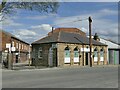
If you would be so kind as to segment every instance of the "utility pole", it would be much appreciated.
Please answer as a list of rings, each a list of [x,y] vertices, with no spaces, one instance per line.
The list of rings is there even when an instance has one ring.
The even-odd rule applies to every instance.
[[[89,40],[90,52],[90,67],[92,67],[92,42],[91,29],[91,25],[92,21],[91,17],[88,18],[89,22]]]

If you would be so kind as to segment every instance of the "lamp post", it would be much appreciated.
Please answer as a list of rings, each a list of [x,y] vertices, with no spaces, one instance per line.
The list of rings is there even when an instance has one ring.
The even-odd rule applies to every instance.
[[[92,21],[91,17],[88,18],[89,24],[89,40],[90,52],[90,67],[92,67],[92,43],[91,30],[91,25]]]

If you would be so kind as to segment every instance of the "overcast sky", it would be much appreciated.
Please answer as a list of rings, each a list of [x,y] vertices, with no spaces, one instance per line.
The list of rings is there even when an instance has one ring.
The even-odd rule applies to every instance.
[[[90,16],[91,16],[93,20],[92,25],[92,34],[98,33],[99,36],[103,38],[110,39],[116,42],[118,41],[118,3],[116,2],[59,2],[60,5],[56,14],[48,13],[41,13],[34,11],[21,10],[17,10],[17,13],[11,17],[7,18],[2,24],[2,29],[11,33],[15,35],[19,38],[25,41],[30,43],[35,41],[47,35],[47,33],[51,31],[51,27],[53,26],[54,28],[63,27],[73,27],[78,28],[87,33],[88,35],[88,22],[87,18]],[[77,21],[79,20],[84,20],[82,21]],[[77,22],[72,22],[75,21]]]

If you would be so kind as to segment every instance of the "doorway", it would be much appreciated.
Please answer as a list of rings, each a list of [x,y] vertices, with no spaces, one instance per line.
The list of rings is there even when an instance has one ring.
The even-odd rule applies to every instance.
[[[87,51],[85,54],[86,65],[88,65],[89,57],[89,53]]]
[[[16,55],[16,63],[18,63],[18,55]]]

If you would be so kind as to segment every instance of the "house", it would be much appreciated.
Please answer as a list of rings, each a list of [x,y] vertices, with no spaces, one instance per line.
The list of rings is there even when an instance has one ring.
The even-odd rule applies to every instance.
[[[109,64],[114,64],[112,65],[116,64],[116,65],[120,64],[120,45],[117,43],[107,39],[101,38],[100,38],[99,42],[100,40],[100,42],[108,45],[108,55],[107,59]]]
[[[12,55],[12,61],[13,63],[17,63],[26,62],[28,60],[29,54],[29,50],[30,46],[29,43],[28,43],[24,41],[19,39],[13,35],[5,31],[1,30],[0,31],[0,40],[1,38],[0,43],[1,44],[0,51],[0,55],[1,59],[0,57],[0,63],[2,63],[4,61],[8,61],[8,54],[11,53]]]
[[[76,65],[79,66],[83,66],[90,65],[89,54],[90,56],[89,39],[84,32],[76,28],[57,28],[55,29],[48,33],[49,34],[45,37],[32,43],[32,65],[39,66],[54,66],[52,67],[72,66]],[[108,63],[107,60],[107,45],[92,39],[92,65],[106,65]]]

